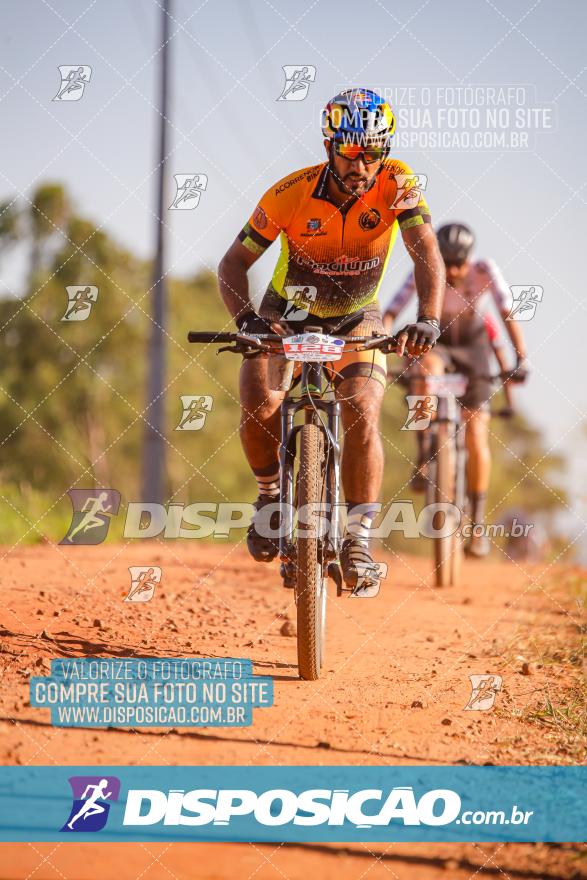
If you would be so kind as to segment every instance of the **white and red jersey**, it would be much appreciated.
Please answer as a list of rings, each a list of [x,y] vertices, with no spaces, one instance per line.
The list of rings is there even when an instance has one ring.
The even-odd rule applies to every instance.
[[[498,326],[493,316],[488,311],[483,317],[486,333],[492,347],[496,348],[502,346],[501,338]]]
[[[484,317],[489,312],[491,299],[501,314],[511,308],[511,293],[500,271],[494,262],[489,260],[470,261],[467,273],[453,285],[446,283],[441,319],[442,341],[454,345],[465,344],[473,338],[484,324]],[[404,283],[382,310],[397,315],[409,303],[417,291],[413,271],[406,279]]]

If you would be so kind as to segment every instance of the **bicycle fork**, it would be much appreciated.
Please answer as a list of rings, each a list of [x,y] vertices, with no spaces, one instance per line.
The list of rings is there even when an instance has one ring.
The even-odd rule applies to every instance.
[[[295,587],[297,554],[294,538],[294,524],[295,488],[294,469],[297,447],[297,436],[303,426],[294,424],[296,414],[303,410],[305,414],[305,422],[314,421],[320,428],[324,437],[325,459],[325,510],[320,512],[320,522],[327,521],[328,527],[320,542],[322,566],[334,562],[338,556],[341,530],[339,497],[340,493],[340,405],[338,401],[325,401],[314,396],[316,390],[320,390],[321,378],[321,364],[303,364],[301,398],[296,401],[286,397],[281,405],[280,484],[281,523],[279,539],[279,555],[282,562],[281,572],[286,587]],[[325,413],[327,419],[320,418],[317,412]],[[332,571],[331,575],[338,585],[337,575]]]

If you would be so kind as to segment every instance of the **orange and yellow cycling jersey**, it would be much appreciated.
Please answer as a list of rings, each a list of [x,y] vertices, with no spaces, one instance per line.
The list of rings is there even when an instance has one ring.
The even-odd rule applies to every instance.
[[[303,303],[309,313],[324,318],[351,314],[376,301],[380,284],[399,228],[403,230],[430,221],[429,211],[418,184],[419,179],[405,163],[387,158],[369,191],[356,198],[350,197],[341,210],[330,200],[327,193],[328,168],[326,163],[300,170],[282,179],[267,191],[239,236],[240,243],[259,256],[280,235],[281,251],[269,289],[287,300]]]

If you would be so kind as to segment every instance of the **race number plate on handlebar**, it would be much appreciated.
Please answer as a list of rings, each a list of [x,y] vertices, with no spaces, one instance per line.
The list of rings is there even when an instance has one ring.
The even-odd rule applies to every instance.
[[[456,373],[452,374],[447,374],[435,376],[433,375],[425,377],[425,383],[426,393],[441,396],[446,396],[451,395],[457,398],[462,397],[465,393],[468,383],[467,377],[461,374]]]
[[[283,348],[286,359],[307,362],[337,361],[342,355],[345,344],[343,340],[321,333],[303,333],[283,339]]]

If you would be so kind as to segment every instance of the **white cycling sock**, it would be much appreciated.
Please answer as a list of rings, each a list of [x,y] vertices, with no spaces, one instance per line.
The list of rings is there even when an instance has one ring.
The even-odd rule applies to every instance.
[[[280,487],[279,476],[279,470],[275,473],[270,475],[255,475],[258,486],[259,494],[261,495],[278,496]]]
[[[348,508],[346,532],[346,536],[351,536],[367,543],[369,539],[372,521],[374,516],[369,504],[353,504],[349,503]]]

